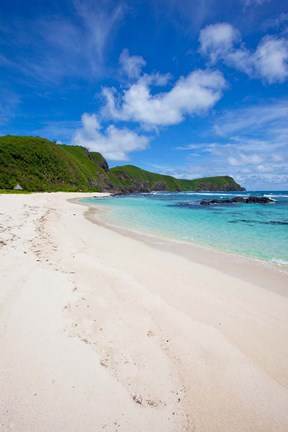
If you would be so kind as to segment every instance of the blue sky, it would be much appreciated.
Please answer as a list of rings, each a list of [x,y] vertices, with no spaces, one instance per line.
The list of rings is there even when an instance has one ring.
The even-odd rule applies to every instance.
[[[104,154],[111,166],[129,163],[150,170],[185,178],[194,178],[211,175],[230,175],[249,189],[288,189],[288,0],[95,0],[12,0],[8,1],[0,0],[0,134],[39,135],[61,143],[81,145]]]

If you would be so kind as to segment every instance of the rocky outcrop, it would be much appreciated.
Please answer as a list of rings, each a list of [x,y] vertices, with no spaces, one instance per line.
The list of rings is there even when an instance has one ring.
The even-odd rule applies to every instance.
[[[210,206],[208,205],[219,204],[231,204],[236,203],[257,204],[269,204],[274,202],[273,200],[267,197],[259,197],[251,196],[247,198],[240,197],[236,197],[229,199],[222,199],[202,200],[199,205]]]

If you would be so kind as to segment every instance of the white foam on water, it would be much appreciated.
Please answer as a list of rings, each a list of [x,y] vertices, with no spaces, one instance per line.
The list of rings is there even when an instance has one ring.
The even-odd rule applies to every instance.
[[[268,197],[269,198],[273,197],[274,198],[288,198],[288,195],[278,194],[264,194],[264,197]]]
[[[272,258],[271,261],[274,263],[281,265],[288,265],[288,261],[281,259]]]

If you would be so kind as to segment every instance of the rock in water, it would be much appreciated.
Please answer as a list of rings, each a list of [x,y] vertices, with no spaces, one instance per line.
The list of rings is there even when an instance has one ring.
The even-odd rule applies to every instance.
[[[207,205],[205,206],[216,204],[230,204],[234,203],[259,204],[267,204],[275,202],[271,199],[267,197],[257,197],[251,196],[247,198],[237,197],[236,197],[229,199],[222,199],[202,200],[199,205]]]

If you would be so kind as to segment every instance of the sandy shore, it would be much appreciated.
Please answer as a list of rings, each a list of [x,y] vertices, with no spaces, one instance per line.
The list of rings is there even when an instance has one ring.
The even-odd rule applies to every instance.
[[[288,286],[288,278],[261,265],[231,262],[231,257],[209,263],[209,258],[194,259],[197,254],[197,247],[191,256],[183,249],[181,253],[164,244],[157,248],[139,238],[131,238],[95,223],[93,213],[81,205],[67,201],[78,194],[0,195],[0,347],[0,430],[23,432],[122,432],[164,432],[193,431],[198,432],[288,432],[288,298],[283,286]]]

